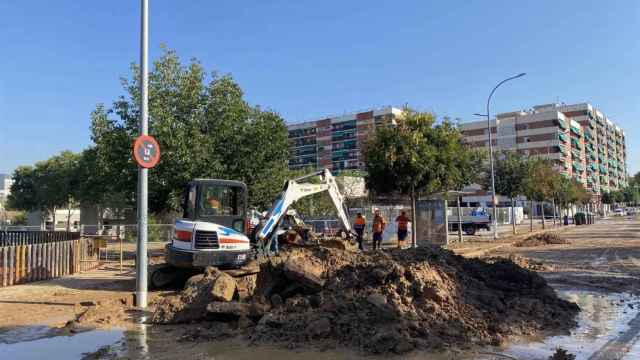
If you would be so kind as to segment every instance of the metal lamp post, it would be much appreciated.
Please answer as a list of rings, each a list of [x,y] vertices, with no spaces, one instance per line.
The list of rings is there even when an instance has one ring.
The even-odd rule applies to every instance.
[[[497,88],[503,84],[509,81],[526,75],[526,73],[520,73],[520,74],[513,76],[503,80],[496,85],[492,90],[487,100],[486,110],[486,114],[479,114],[477,113],[473,115],[485,117],[487,118],[487,126],[489,142],[490,160],[491,183],[492,191],[493,219],[493,227],[494,231],[493,238],[496,239],[498,238],[497,222],[497,197],[495,189],[494,157],[493,152],[492,135],[490,123],[490,102],[493,95]],[[497,133],[497,127],[498,123],[496,118],[496,135]]]
[[[147,307],[147,226],[148,182],[148,169],[139,166],[138,176],[137,217],[138,217],[137,242],[136,271],[136,307],[143,309]],[[148,17],[148,0],[141,0],[141,18],[140,65],[140,122],[139,127],[140,135],[148,135]]]

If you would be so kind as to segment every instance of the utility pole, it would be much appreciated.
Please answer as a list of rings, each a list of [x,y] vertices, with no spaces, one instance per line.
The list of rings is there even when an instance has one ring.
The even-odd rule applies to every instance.
[[[136,278],[136,306],[141,309],[147,308],[147,236],[148,188],[148,169],[140,166],[139,165],[138,172],[137,217],[138,222],[137,235]],[[148,135],[148,0],[141,0],[141,27],[140,50],[140,121],[139,128],[140,136]]]
[[[487,100],[486,109],[486,114],[475,114],[473,115],[485,117],[487,118],[487,124],[489,148],[490,171],[491,179],[492,202],[493,210],[493,217],[492,221],[493,229],[493,238],[498,240],[497,206],[497,195],[495,189],[494,155],[493,143],[492,136],[490,116],[490,104],[492,96],[497,89],[499,87],[506,82],[526,75],[526,73],[521,73],[519,74],[508,78],[498,83],[492,90]],[[497,145],[498,125],[498,119],[496,118],[495,126],[496,130],[496,143]]]

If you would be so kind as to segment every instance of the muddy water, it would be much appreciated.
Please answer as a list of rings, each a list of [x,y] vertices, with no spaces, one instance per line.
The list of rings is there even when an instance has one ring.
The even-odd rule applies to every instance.
[[[369,357],[349,350],[303,351],[264,346],[250,346],[238,339],[194,343],[178,341],[181,331],[174,327],[151,327],[140,325],[136,331],[110,330],[95,330],[81,333],[71,336],[47,327],[25,327],[9,329],[0,329],[0,359],[105,359],[186,359],[245,360],[277,359],[281,360],[306,359],[379,359],[383,357]],[[577,290],[561,290],[560,295],[578,304],[582,310],[578,318],[579,325],[570,335],[549,337],[542,339],[529,339],[511,344],[505,348],[485,350],[509,355],[521,360],[546,359],[559,347],[566,349],[577,356],[577,360],[628,359],[640,359],[640,298],[625,294],[606,294]],[[464,359],[490,360],[504,357],[475,353],[415,353],[404,357],[384,356],[384,359],[431,359],[435,360]]]
[[[625,293],[607,294],[574,290],[559,291],[560,295],[579,305],[582,310],[578,319],[578,327],[572,331],[570,335],[549,337],[544,339],[528,339],[528,341],[511,344],[505,349],[501,349],[502,353],[507,354],[519,359],[545,359],[554,352],[556,348],[561,347],[576,355],[576,360],[587,359],[591,360],[610,359],[640,359],[640,298]]]
[[[73,334],[62,335],[58,330],[45,327],[22,327],[11,329],[2,329],[0,336],[0,359],[22,360],[41,359],[81,359],[84,353],[92,352],[101,347],[116,343],[121,339],[123,335],[122,331],[108,331],[96,330]]]

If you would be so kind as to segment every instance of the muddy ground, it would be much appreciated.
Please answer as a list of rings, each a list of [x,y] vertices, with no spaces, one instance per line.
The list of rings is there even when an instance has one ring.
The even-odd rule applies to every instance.
[[[531,247],[503,246],[482,255],[487,258],[499,257],[517,259],[525,266],[529,264],[538,267],[537,271],[557,289],[584,289],[605,294],[630,294],[636,300],[640,294],[640,217],[619,217],[602,220],[592,226],[580,226],[558,233],[569,244],[551,244]],[[640,314],[625,324],[619,334],[588,356],[590,360],[618,359],[635,358],[628,355],[630,350],[640,340]],[[635,305],[629,304],[630,310]]]
[[[505,246],[489,252],[485,256],[498,256],[502,257],[517,256],[547,266],[540,274],[556,286],[584,287],[611,292],[629,292],[636,293],[640,292],[640,220],[637,216],[633,218],[613,218],[601,220],[596,225],[586,226],[578,226],[558,233],[569,244],[549,244],[542,246],[527,247]]]
[[[463,244],[464,251],[490,257],[511,257],[516,263],[537,271],[556,288],[584,288],[605,293],[626,292],[637,293],[640,288],[640,223],[639,219],[617,219],[601,220],[597,225],[565,228],[560,233],[571,243],[540,246],[528,248],[511,246],[508,239],[501,239],[498,247],[491,243]],[[130,311],[131,290],[134,285],[132,268],[122,275],[113,265],[104,268],[67,278],[10,287],[0,289],[0,330],[18,326],[31,325],[63,326],[84,313],[83,326],[94,327],[128,326],[136,318]],[[198,325],[179,325],[178,334],[173,334],[172,338],[187,340]],[[629,328],[621,335],[628,345],[640,332],[640,324]],[[611,348],[615,343],[593,355],[593,359],[604,359],[609,351],[621,351]],[[116,307],[125,317],[116,316],[117,320],[107,320]],[[166,292],[154,292],[151,297],[161,299],[170,294]],[[90,309],[98,310],[87,314]]]

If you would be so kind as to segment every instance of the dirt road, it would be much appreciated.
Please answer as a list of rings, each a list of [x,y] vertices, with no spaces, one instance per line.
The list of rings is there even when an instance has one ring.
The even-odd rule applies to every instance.
[[[73,319],[82,308],[101,302],[119,300],[130,301],[131,291],[135,285],[132,266],[128,265],[126,273],[120,273],[116,267],[106,267],[88,272],[54,280],[37,282],[9,287],[0,289],[0,328],[8,328],[26,325],[46,325],[54,327],[61,326]]]
[[[570,242],[566,244],[558,244],[534,247],[517,247],[510,245],[500,247],[486,255],[504,257],[518,256],[545,269],[539,272],[557,289],[568,288],[580,288],[599,291],[605,293],[629,293],[637,295],[640,293],[640,217],[632,218],[614,218],[603,220],[594,225],[575,227],[562,232],[561,236]],[[640,313],[625,325],[625,329],[590,355],[588,360],[623,359],[640,340]]]
[[[553,284],[558,286],[587,287],[616,292],[631,292],[636,293],[640,291],[640,218],[614,218],[602,220],[593,225],[573,227],[559,234],[570,243],[531,247],[504,246],[486,255],[507,257],[512,254],[521,256],[545,264],[550,269],[541,273]]]

